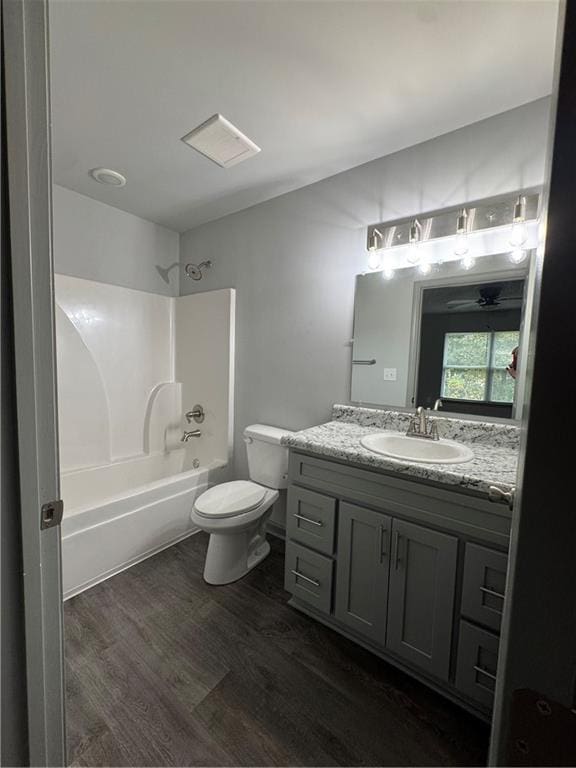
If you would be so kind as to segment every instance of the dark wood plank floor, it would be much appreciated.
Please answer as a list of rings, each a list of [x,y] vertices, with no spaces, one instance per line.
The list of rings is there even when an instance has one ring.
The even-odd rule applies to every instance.
[[[274,538],[271,556],[241,582],[221,588],[205,585],[201,575],[208,537],[200,533],[68,601],[65,605],[69,758],[72,765],[93,766],[370,766],[485,765],[488,728],[449,702],[371,654],[285,605],[288,595],[283,589],[283,543]]]

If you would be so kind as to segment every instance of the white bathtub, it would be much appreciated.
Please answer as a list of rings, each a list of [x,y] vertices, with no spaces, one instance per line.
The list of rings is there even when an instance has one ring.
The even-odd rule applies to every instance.
[[[189,515],[195,498],[209,486],[224,479],[225,462],[214,461],[201,468],[183,471],[183,450],[167,454],[160,454],[119,462],[106,466],[64,473],[61,481],[65,512],[62,524],[63,598],[69,598],[157,552],[196,532]]]

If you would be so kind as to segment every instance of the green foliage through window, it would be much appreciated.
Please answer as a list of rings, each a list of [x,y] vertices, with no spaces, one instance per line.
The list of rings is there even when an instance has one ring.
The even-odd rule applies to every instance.
[[[441,396],[450,399],[490,402],[512,403],[514,398],[515,381],[506,370],[512,359],[512,350],[519,345],[519,331],[498,331],[494,332],[448,333],[445,336]]]

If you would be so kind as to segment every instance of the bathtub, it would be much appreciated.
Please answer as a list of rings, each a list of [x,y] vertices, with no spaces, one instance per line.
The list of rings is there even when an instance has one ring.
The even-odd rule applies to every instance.
[[[190,518],[191,508],[198,495],[211,485],[224,479],[226,462],[213,461],[196,469],[184,469],[184,450],[171,453],[146,456],[99,467],[62,473],[61,494],[64,501],[64,515],[61,527],[64,599],[68,599],[140,561],[196,532]]]

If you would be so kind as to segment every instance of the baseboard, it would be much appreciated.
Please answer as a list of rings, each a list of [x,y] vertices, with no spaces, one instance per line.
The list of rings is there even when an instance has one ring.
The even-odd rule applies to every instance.
[[[116,575],[174,545],[201,531],[197,528],[188,531],[168,541],[141,554],[118,566],[105,572],[98,576],[71,590],[64,594],[63,600],[66,601]]]

